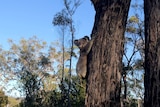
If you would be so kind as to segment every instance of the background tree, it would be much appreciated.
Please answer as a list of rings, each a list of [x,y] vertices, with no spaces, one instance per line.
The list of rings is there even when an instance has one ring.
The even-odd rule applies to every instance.
[[[144,91],[144,83],[143,85],[144,77],[144,69],[143,65],[144,61],[144,27],[143,20],[142,22],[137,13],[135,15],[128,18],[126,30],[125,37],[125,44],[123,61],[123,65],[122,80],[122,96],[123,106],[126,107],[127,107],[132,104],[133,101],[131,100],[135,99],[134,103],[136,103],[140,98],[141,103],[143,101]]]
[[[14,43],[12,40],[9,40],[11,47],[8,51],[3,51],[1,55],[1,58],[4,60],[1,60],[1,68],[3,71],[7,76],[11,80],[17,80],[20,86],[20,91],[24,93],[25,99],[25,106],[38,106],[42,104],[43,97],[41,93],[45,88],[46,81],[47,78],[56,78],[53,71],[53,67],[52,64],[55,59],[53,59],[57,56],[55,50],[56,49],[50,49],[50,53],[46,55],[43,49],[46,47],[46,42],[41,42],[35,37],[33,37],[28,40],[22,39],[19,44]],[[52,82],[52,88],[51,90],[55,89]]]
[[[67,96],[68,102],[67,100],[68,104],[68,107],[72,106],[71,105],[71,101],[72,103],[70,96],[71,92],[71,88],[72,86],[70,85],[73,85],[72,82],[71,78],[72,74],[72,57],[76,55],[75,54],[73,50],[74,48],[73,42],[75,34],[75,28],[74,24],[73,15],[75,14],[76,10],[79,6],[80,4],[80,0],[70,1],[72,0],[63,0],[64,5],[64,9],[60,12],[58,12],[55,16],[53,20],[53,24],[58,26],[61,27],[62,35],[63,39],[62,40],[63,47],[64,47],[65,43],[64,38],[64,33],[65,29],[69,29],[69,30],[68,34],[69,32],[71,39],[71,43],[69,53],[70,57],[69,58],[69,72],[68,72],[69,74],[67,79],[68,83],[68,92]],[[63,91],[64,91],[63,89],[65,88],[64,83],[64,76],[63,78],[64,74],[64,61],[63,61],[63,65],[62,78],[61,91],[62,89],[62,103],[65,98],[63,98],[63,95],[65,95]],[[62,47],[63,52],[63,54],[65,50]],[[64,54],[63,55],[63,60],[64,60]]]
[[[149,0],[144,0],[144,4],[145,22],[145,82],[144,83],[145,87],[145,91],[144,106],[147,107],[159,107],[160,105],[160,98],[159,100],[160,94],[160,57],[160,13],[160,1],[158,0],[153,0],[155,1]]]
[[[68,107],[71,107],[70,92],[71,94],[70,90],[71,92],[71,79],[72,71],[71,73],[72,67],[72,56],[74,56],[73,48],[74,50],[73,45],[75,44],[73,44],[75,33],[75,28],[73,19],[73,15],[74,15],[76,10],[80,4],[80,0],[76,0],[73,2],[70,1],[72,0],[64,0],[64,5],[67,13],[70,20],[69,26],[71,37],[71,44],[70,53],[70,57],[69,61],[70,59],[69,66],[69,79],[68,77],[69,81],[68,98]]]
[[[120,89],[121,91],[120,83],[122,67],[122,61],[124,41],[124,35],[128,12],[130,4],[130,0],[117,0],[119,1],[111,0],[91,0],[94,6],[96,13],[94,26],[92,32],[92,39],[94,36],[95,40],[92,49],[89,55],[88,62],[88,71],[87,86],[86,99],[85,103],[87,107],[119,107],[120,105]]]
[[[67,92],[64,92],[68,90],[65,90],[64,82],[65,78],[64,74],[65,70],[64,72],[65,68],[64,70],[65,66],[65,63],[69,58],[70,57],[66,58],[65,53],[66,52],[65,47],[65,39],[66,31],[68,27],[68,26],[71,21],[68,17],[66,11],[63,9],[62,11],[57,13],[54,17],[53,22],[52,22],[54,26],[58,26],[60,28],[60,32],[62,37],[62,67],[61,74],[62,72],[61,77],[62,77],[61,80],[60,88],[61,90],[61,101],[64,102],[66,95],[65,93]],[[68,55],[69,57],[69,54]]]
[[[123,63],[122,82],[122,96],[123,106],[126,107],[130,106],[134,104],[139,106],[142,105],[144,97],[144,56],[145,43],[144,32],[143,6],[143,2],[137,1],[133,1],[130,7],[130,11],[132,11],[132,14],[128,17],[125,35],[125,41],[124,52]]]
[[[65,58],[65,50],[66,52],[65,47],[65,36],[66,34],[64,33],[68,33],[66,32],[67,28],[67,27],[71,21],[71,19],[69,19],[65,10],[64,9],[60,12],[59,12],[54,16],[53,23],[54,26],[59,26],[61,35],[62,35],[62,55],[63,53],[62,58],[62,78],[61,82],[63,83],[64,77],[64,70],[65,64],[64,64],[67,58]]]

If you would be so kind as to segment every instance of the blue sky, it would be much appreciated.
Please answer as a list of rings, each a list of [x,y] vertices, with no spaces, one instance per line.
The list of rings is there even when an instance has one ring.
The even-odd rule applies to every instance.
[[[9,38],[18,41],[22,38],[29,38],[33,36],[37,36],[40,39],[44,40],[49,43],[56,40],[59,40],[60,38],[57,28],[52,25],[52,20],[55,14],[63,9],[63,0],[0,0],[0,44],[4,47],[8,46],[7,45],[7,41]],[[83,37],[85,35],[90,35],[93,25],[95,12],[92,4],[90,0],[80,0],[83,2],[82,3],[77,10],[74,16],[74,20],[76,29],[75,38]],[[134,2],[139,2],[139,0],[131,0]],[[131,9],[130,14],[130,16],[133,12]]]
[[[63,7],[63,0],[13,0],[1,0],[0,3],[0,43],[4,48],[7,44],[8,37],[9,38],[18,41],[22,38],[29,38],[33,36],[37,36],[38,38],[50,43],[50,42],[60,39],[59,34],[57,28],[52,25],[52,20],[55,14],[60,11]],[[75,37],[81,37],[84,35],[88,35],[91,33],[94,20],[94,15],[95,13],[92,5],[90,1],[91,0],[82,0],[82,4],[80,6],[77,10],[74,16],[75,25],[76,29],[76,33]]]

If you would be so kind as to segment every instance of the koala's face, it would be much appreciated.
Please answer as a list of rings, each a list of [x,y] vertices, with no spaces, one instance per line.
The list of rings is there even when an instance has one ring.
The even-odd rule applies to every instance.
[[[85,36],[86,37],[76,40],[74,40],[74,44],[80,48],[78,49],[83,49],[87,44],[89,40],[89,37]]]

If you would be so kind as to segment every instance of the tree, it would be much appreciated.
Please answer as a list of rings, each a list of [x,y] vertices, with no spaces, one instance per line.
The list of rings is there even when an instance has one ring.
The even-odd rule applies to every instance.
[[[59,26],[61,28],[63,40],[62,41],[63,49],[62,47],[63,55],[63,63],[62,78],[61,82],[62,90],[62,100],[63,98],[63,90],[64,74],[64,59],[65,61],[64,54],[65,50],[64,49],[64,42],[65,44],[64,38],[65,34],[64,33],[67,27],[69,30],[69,32],[71,36],[71,44],[69,52],[70,56],[69,57],[69,72],[68,72],[69,74],[68,79],[69,79],[68,83],[69,81],[68,92],[68,107],[72,106],[71,105],[71,100],[70,96],[71,92],[71,84],[72,80],[71,82],[72,71],[71,73],[72,69],[72,57],[75,56],[73,44],[75,33],[75,28],[74,24],[73,15],[75,14],[76,10],[79,6],[80,4],[80,0],[74,0],[74,2],[70,0],[63,0],[64,4],[64,9],[60,12],[58,12],[55,16],[53,20],[53,24]]]
[[[61,90],[61,99],[63,103],[65,99],[66,94],[65,96],[65,91],[66,91],[64,87],[64,82],[65,78],[64,73],[65,68],[64,70],[65,66],[65,61],[69,59],[67,57],[66,59],[65,52],[66,52],[65,47],[65,39],[66,31],[68,26],[71,21],[68,17],[66,11],[64,9],[60,12],[59,12],[54,16],[53,21],[54,22],[52,22],[54,26],[58,26],[60,28],[60,32],[62,37],[62,47],[61,51],[62,49],[62,55],[63,53],[61,60],[62,58],[62,68],[61,72],[62,72],[60,88]],[[67,104],[63,104],[61,105],[65,105]]]
[[[46,42],[42,41],[41,41],[35,37],[34,37],[27,40],[23,39],[20,40],[19,44],[17,44],[12,40],[8,40],[11,45],[10,49],[7,51],[2,50],[0,54],[1,61],[1,65],[0,69],[7,75],[3,77],[8,77],[9,79],[7,80],[14,80],[19,83],[20,89],[19,91],[24,92],[25,99],[24,103],[26,107],[39,106],[39,105],[43,107],[44,102],[43,102],[46,96],[44,96],[43,92],[49,92],[55,90],[58,85],[55,83],[57,82],[56,78],[57,78],[54,72],[53,66],[53,62],[57,60],[58,58],[58,53],[57,53],[55,48],[50,46],[48,54],[46,51]],[[47,83],[47,79],[51,79],[49,80],[52,81],[52,84],[48,82]],[[16,87],[12,87],[14,88],[18,88],[17,84]],[[57,68],[58,70],[58,67],[54,67]]]
[[[66,10],[63,9],[62,11],[57,13],[54,17],[53,22],[52,22],[54,26],[59,26],[61,35],[62,37],[62,55],[63,53],[62,58],[62,77],[61,81],[63,84],[64,76],[64,69],[65,65],[64,64],[67,58],[65,56],[65,50],[66,52],[65,47],[65,35],[67,28],[71,21],[71,20],[68,16]],[[63,94],[63,89],[62,92]]]
[[[120,83],[122,67],[122,62],[124,39],[124,35],[128,12],[130,4],[130,0],[91,0],[94,6],[96,13],[94,26],[92,32],[92,38],[95,38],[95,43],[94,41],[93,46],[88,58],[88,69],[87,86],[85,104],[88,107],[119,107],[120,105],[120,92],[121,88]]]
[[[68,77],[69,81],[68,98],[68,107],[71,107],[71,101],[70,97],[71,89],[71,81],[72,71],[71,73],[72,67],[72,57],[74,54],[73,55],[74,52],[73,51],[74,47],[73,49],[73,44],[75,33],[75,29],[73,20],[73,16],[76,10],[80,4],[80,0],[76,0],[73,2],[71,2],[71,0],[64,0],[64,5],[66,9],[68,16],[70,20],[69,24],[69,28],[71,36],[71,46],[70,53],[70,57],[69,61],[70,59],[69,66],[69,79]],[[73,6],[72,4],[73,3]]]
[[[160,13],[160,0],[153,0],[155,1],[149,0],[144,0],[144,4],[145,22],[145,79],[144,83],[145,87],[145,91],[144,106],[147,107],[160,107],[160,86]]]
[[[140,8],[139,12],[136,12],[136,10],[134,15],[129,17],[127,21],[127,23],[125,35],[125,44],[123,62],[123,67],[121,87],[122,91],[122,96],[123,106],[126,107],[126,106],[131,104],[132,102],[131,100],[135,99],[135,101],[139,99],[141,99],[141,101],[143,101],[144,95],[144,83],[143,85],[144,77],[144,69],[143,65],[144,61],[144,25],[143,18],[142,20],[139,16],[140,11],[142,11],[142,8]],[[135,11],[137,7],[138,8],[142,5],[136,3],[132,5],[132,6]]]

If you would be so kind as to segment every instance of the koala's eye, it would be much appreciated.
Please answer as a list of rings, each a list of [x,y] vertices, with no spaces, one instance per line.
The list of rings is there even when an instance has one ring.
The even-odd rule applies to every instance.
[[[75,42],[78,42],[78,40],[75,40]]]
[[[89,41],[87,40],[89,39],[83,38],[83,42],[85,42],[85,43]]]

